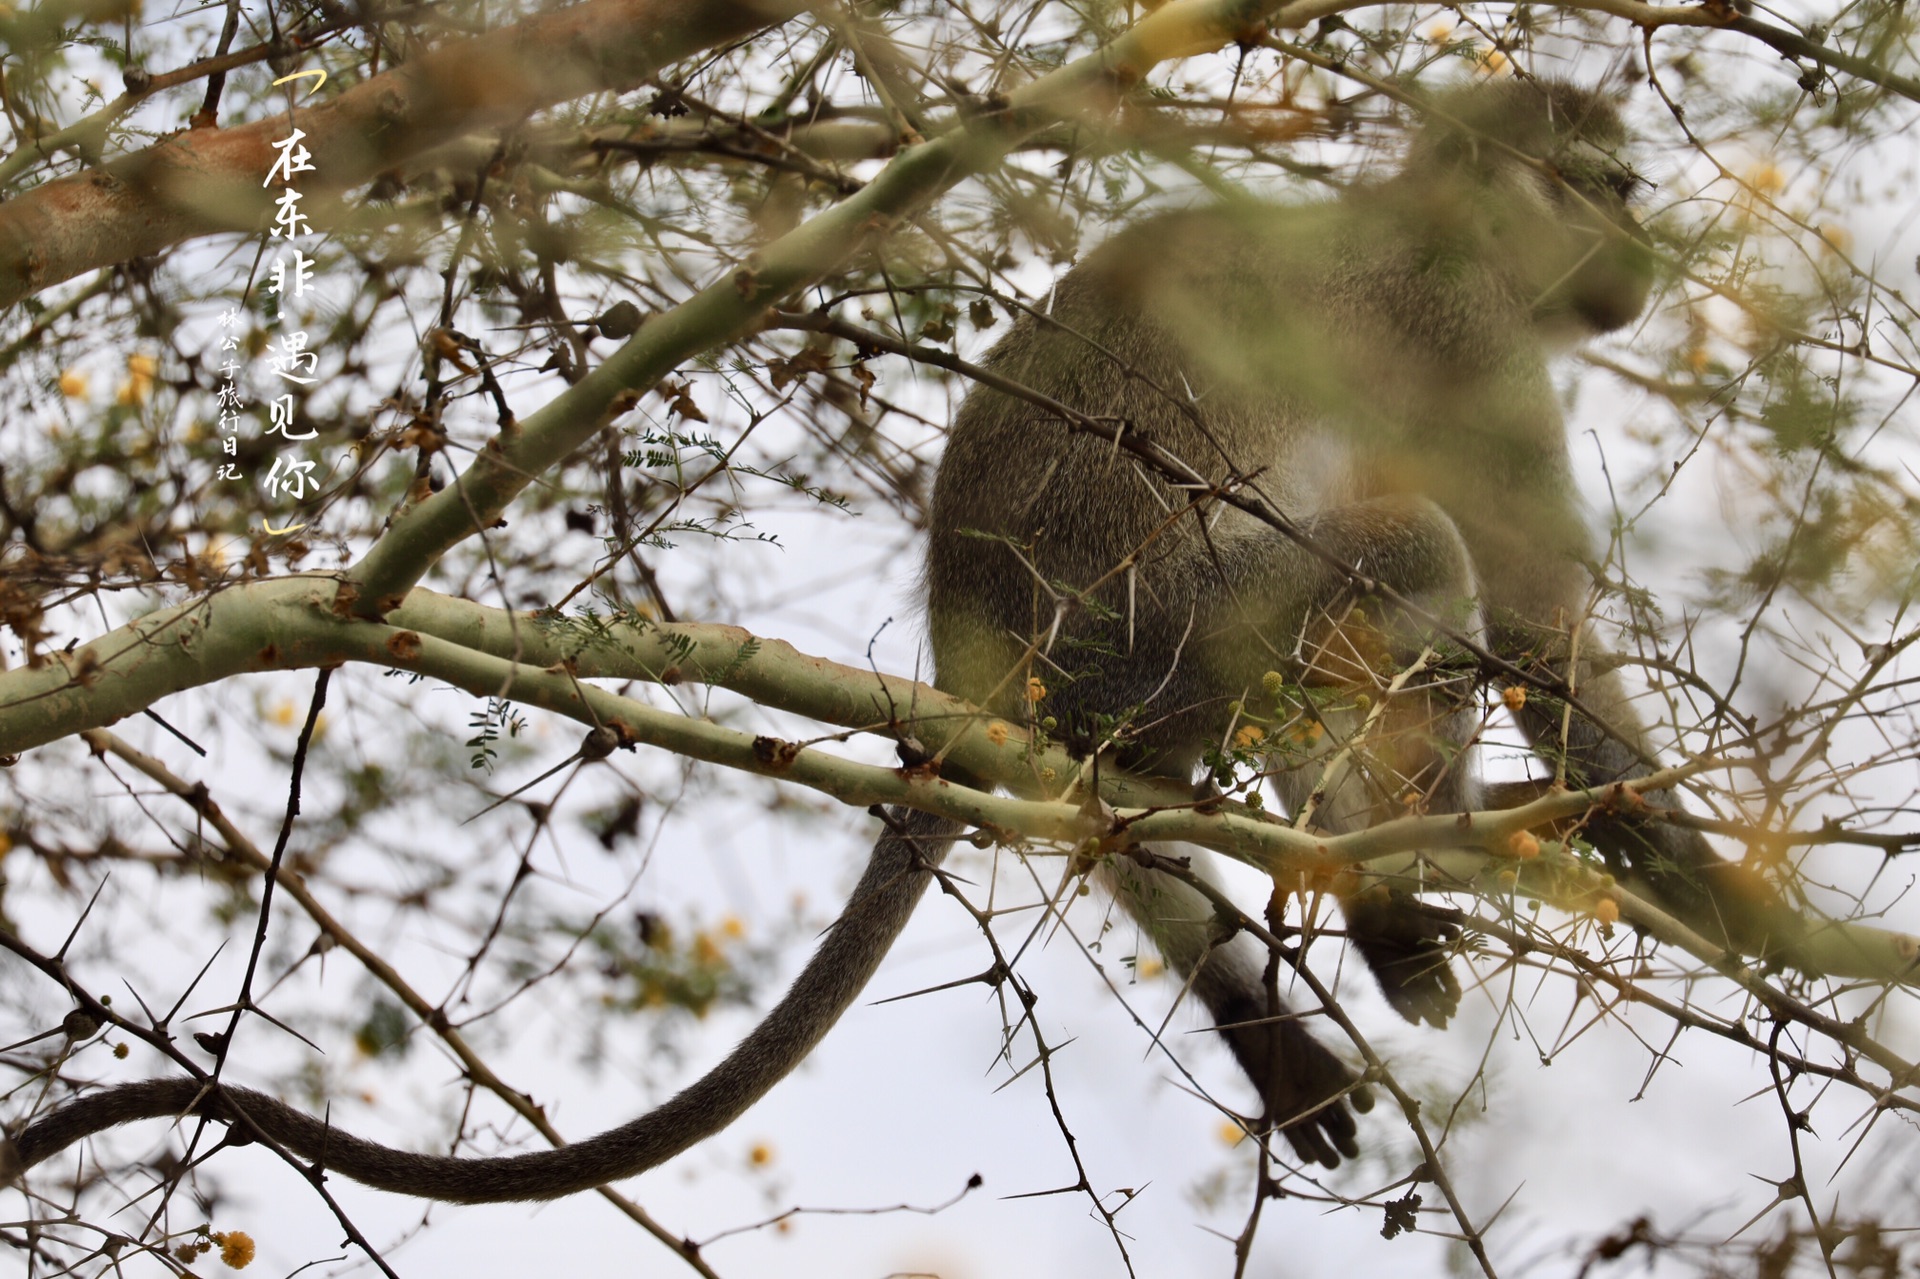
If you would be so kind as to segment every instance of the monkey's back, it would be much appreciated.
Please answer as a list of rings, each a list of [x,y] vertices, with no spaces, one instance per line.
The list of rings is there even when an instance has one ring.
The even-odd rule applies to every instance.
[[[1239,478],[1292,519],[1395,491],[1434,494],[1443,507],[1460,468],[1499,465],[1513,435],[1543,433],[1485,400],[1489,381],[1521,386],[1528,416],[1552,399],[1524,300],[1498,272],[1455,269],[1444,208],[1408,211],[1377,187],[1365,199],[1306,206],[1199,210],[1158,217],[1115,236],[1060,282],[1049,322],[1024,315],[986,360],[995,373],[1163,447],[1216,485]],[[1180,672],[1206,660],[1207,639],[1219,628],[1218,558],[1255,531],[1251,517],[1214,503],[1203,526],[1182,511],[1191,498],[1108,441],[1071,428],[1034,403],[982,386],[958,411],[934,490],[927,588],[937,675],[943,687],[1009,715],[1020,711],[1030,673],[1048,688],[1047,713],[1083,743],[1104,733],[1099,716],[1188,717],[1147,735],[1148,748],[1186,740],[1203,708],[1180,699],[1213,683]],[[1546,433],[1561,450],[1557,414]]]

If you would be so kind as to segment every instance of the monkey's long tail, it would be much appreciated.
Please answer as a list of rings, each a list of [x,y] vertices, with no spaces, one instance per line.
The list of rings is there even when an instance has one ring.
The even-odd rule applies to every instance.
[[[726,1127],[801,1063],[859,995],[912,914],[933,872],[962,828],[954,821],[909,810],[896,809],[844,911],[785,996],[721,1064],[658,1108],[632,1121],[570,1146],[507,1157],[462,1159],[396,1150],[353,1136],[262,1093],[189,1078],[155,1080],[113,1087],[65,1104],[26,1128],[10,1145],[0,1136],[0,1175],[15,1176],[88,1135],[139,1119],[201,1115],[259,1132],[330,1172],[386,1191],[442,1201],[472,1203],[554,1198],[636,1175],[650,1169]]]

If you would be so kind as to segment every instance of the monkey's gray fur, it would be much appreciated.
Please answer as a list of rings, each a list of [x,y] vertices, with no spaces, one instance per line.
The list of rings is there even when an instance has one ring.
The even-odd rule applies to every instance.
[[[1436,640],[1421,612],[1555,686],[1569,677],[1593,718],[1563,722],[1561,701],[1535,694],[1516,717],[1538,752],[1565,760],[1570,783],[1596,785],[1646,773],[1645,733],[1595,637],[1583,629],[1591,551],[1547,360],[1559,343],[1625,326],[1645,307],[1653,261],[1626,202],[1638,181],[1619,154],[1625,131],[1607,99],[1562,82],[1512,81],[1445,100],[1398,177],[1321,206],[1218,207],[1157,218],[1114,237],[1061,282],[1049,321],[1024,316],[988,361],[995,373],[1153,441],[1220,486],[1250,480],[1326,557],[1238,509],[1177,489],[1088,433],[1066,438],[1027,402],[983,388],[962,407],[935,485],[928,584],[934,654],[943,688],[1019,716],[1031,674],[1048,689],[1042,705],[1069,740],[1116,743],[1121,761],[1185,780],[1263,698],[1265,673],[1377,696],[1386,676]],[[1118,894],[1207,1006],[1294,1149],[1329,1164],[1357,1151],[1341,1098],[1350,1077],[1259,980],[1256,958],[1214,945],[1212,913],[1193,889],[1129,871]],[[1414,687],[1327,778],[1314,760],[1278,777],[1290,812],[1309,804],[1321,829],[1356,829],[1403,811],[1407,799],[1439,812],[1480,806],[1480,790],[1457,748],[1473,731],[1472,670]],[[1705,936],[1760,954],[1788,939],[1795,922],[1761,878],[1716,856],[1697,833],[1599,814],[1584,831],[1611,862]],[[1374,890],[1346,901],[1347,935],[1403,1016],[1444,1025],[1461,994],[1447,958],[1451,929],[1397,894]],[[1417,613],[1368,600],[1369,623],[1353,626],[1357,577],[1388,587]]]
[[[1245,476],[1344,570],[1239,511],[1176,489],[1093,437],[1070,434],[1023,400],[983,387],[960,410],[935,486],[927,588],[938,685],[1021,723],[1050,715],[1069,742],[1111,744],[1122,763],[1185,780],[1263,690],[1268,670],[1353,693],[1376,686],[1368,635],[1402,664],[1434,640],[1429,628],[1374,600],[1355,625],[1354,575],[1381,583],[1510,661],[1577,684],[1578,696],[1612,731],[1576,716],[1563,736],[1558,704],[1533,696],[1518,717],[1537,750],[1566,759],[1570,781],[1595,784],[1645,773],[1644,733],[1591,635],[1578,635],[1579,669],[1567,667],[1590,582],[1583,564],[1590,551],[1546,359],[1561,340],[1624,326],[1644,307],[1652,266],[1624,203],[1635,181],[1617,154],[1624,132],[1605,98],[1562,83],[1513,81],[1447,99],[1397,177],[1314,207],[1225,207],[1161,216],[1113,238],[1061,281],[1049,324],[1023,317],[988,359],[993,372],[1150,439],[1221,484]],[[401,1193],[462,1202],[549,1198],[640,1173],[723,1128],[796,1066],[857,996],[899,933],[959,828],[940,818],[895,812],[847,909],[782,1002],[719,1068],[657,1110],[570,1148],[506,1158],[463,1160],[399,1152],[352,1138],[261,1094],[177,1079],[113,1088],[69,1103],[25,1129],[1,1163],[18,1172],[90,1133],[141,1117],[241,1114],[262,1133],[338,1174]],[[1204,897],[1188,885],[1131,866],[1107,872],[1119,895],[1215,1019],[1275,1122],[1301,1155],[1330,1165],[1357,1152],[1352,1107],[1370,1104],[1347,1070],[1279,1001],[1246,939],[1229,940]],[[1279,779],[1290,810],[1309,803],[1322,829],[1356,828],[1414,799],[1441,812],[1482,800],[1458,750],[1473,724],[1460,672],[1410,688],[1326,786],[1317,760]],[[1611,861],[1701,933],[1756,952],[1792,927],[1773,890],[1684,830],[1600,815],[1586,831]],[[1397,896],[1372,894],[1347,902],[1348,933],[1403,1015],[1443,1024],[1460,997],[1447,957],[1448,929]],[[1038,708],[1027,701],[1030,676],[1048,689]]]

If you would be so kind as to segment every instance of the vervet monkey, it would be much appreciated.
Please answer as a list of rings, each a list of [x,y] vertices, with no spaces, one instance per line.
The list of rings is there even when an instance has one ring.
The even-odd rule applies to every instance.
[[[1395,178],[1316,207],[1220,206],[1157,218],[1112,238],[1060,283],[1049,320],[1022,319],[989,361],[995,373],[1148,439],[1218,485],[1250,481],[1322,554],[1234,507],[1198,501],[1089,434],[1063,439],[1028,402],[980,389],[962,407],[935,483],[928,581],[934,656],[943,688],[1011,715],[1039,688],[1047,716],[1071,742],[1112,742],[1131,767],[1185,779],[1253,713],[1273,723],[1303,711],[1352,752],[1331,777],[1310,761],[1276,778],[1289,809],[1332,831],[1360,828],[1416,806],[1441,812],[1479,807],[1481,793],[1459,749],[1473,731],[1471,671],[1402,693],[1364,741],[1350,739],[1356,717],[1319,714],[1292,689],[1318,683],[1347,703],[1380,691],[1378,665],[1405,666],[1436,636],[1383,601],[1365,601],[1373,624],[1356,626],[1356,579],[1370,580],[1500,654],[1554,668],[1584,611],[1589,546],[1546,359],[1557,343],[1622,327],[1644,308],[1653,263],[1625,206],[1636,180],[1618,152],[1625,132],[1607,100],[1567,84],[1511,80],[1447,99]],[[1299,1153],[1330,1165],[1356,1152],[1347,1072],[1262,984],[1262,959],[1246,941],[1218,947],[1211,906],[1191,887],[1126,868],[1115,875],[1120,898],[1212,1013],[1264,1103]],[[1348,904],[1347,933],[1403,1016],[1443,1025],[1460,999],[1442,929],[1395,897],[1374,892]],[[1529,736],[1591,782],[1618,779],[1640,766],[1635,751],[1582,722],[1560,743],[1558,719],[1535,701],[1520,715]],[[1612,675],[1580,680],[1582,702],[1636,744],[1642,734]],[[1670,853],[1684,867],[1718,861],[1697,839]]]
[[[935,486],[926,591],[938,685],[1008,719],[1042,721],[1071,743],[1112,747],[1118,762],[1185,782],[1239,722],[1322,704],[1339,737],[1338,714],[1437,641],[1430,617],[1553,683],[1570,678],[1598,724],[1535,696],[1517,714],[1536,750],[1564,761],[1570,782],[1594,785],[1646,772],[1645,734],[1582,620],[1590,549],[1546,360],[1561,341],[1623,327],[1645,306],[1652,263],[1625,205],[1637,179],[1618,155],[1623,126],[1604,97],[1561,83],[1514,80],[1448,98],[1397,176],[1310,207],[1225,206],[1161,216],[1112,238],[1061,281],[1049,322],[1022,317],[987,359],[993,373],[1146,437],[1220,484],[1247,476],[1321,553],[1233,508],[1181,490],[1013,395],[977,388],[959,412]],[[401,1193],[462,1202],[550,1198],[640,1173],[723,1128],[797,1065],[860,993],[907,920],[960,827],[940,817],[894,812],[847,909],[785,998],[720,1067],[655,1111],[572,1147],[505,1158],[464,1160],[396,1151],[351,1137],[261,1094],[180,1078],[109,1089],[67,1104],[25,1129],[0,1161],[18,1171],[90,1133],[137,1118],[201,1112],[269,1137],[337,1174]],[[1259,952],[1222,937],[1206,899],[1186,884],[1130,867],[1109,872],[1123,900],[1211,1013],[1258,1091],[1261,1111],[1305,1157],[1331,1165],[1357,1152],[1351,1107],[1368,1104],[1345,1066],[1269,993]],[[1414,805],[1442,812],[1482,801],[1460,748],[1473,730],[1471,673],[1416,680],[1335,770],[1312,761],[1277,779],[1288,808],[1328,830],[1353,829]],[[1751,952],[1791,925],[1772,891],[1684,829],[1600,814],[1586,831],[1620,872],[1635,874],[1690,926]],[[1347,931],[1402,1014],[1443,1024],[1460,998],[1442,930],[1390,894],[1349,901]],[[1356,595],[1361,582],[1379,583],[1420,613]]]

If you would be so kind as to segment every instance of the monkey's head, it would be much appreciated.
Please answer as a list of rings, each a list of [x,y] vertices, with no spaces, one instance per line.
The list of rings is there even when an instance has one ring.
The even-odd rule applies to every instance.
[[[1455,193],[1456,215],[1469,218],[1527,299],[1542,330],[1576,339],[1621,328],[1640,314],[1650,294],[1654,262],[1644,233],[1629,211],[1632,198],[1646,183],[1624,158],[1628,136],[1612,98],[1596,91],[1553,79],[1515,80],[1480,85],[1442,98],[1413,145],[1405,175],[1430,193],[1436,185]]]

